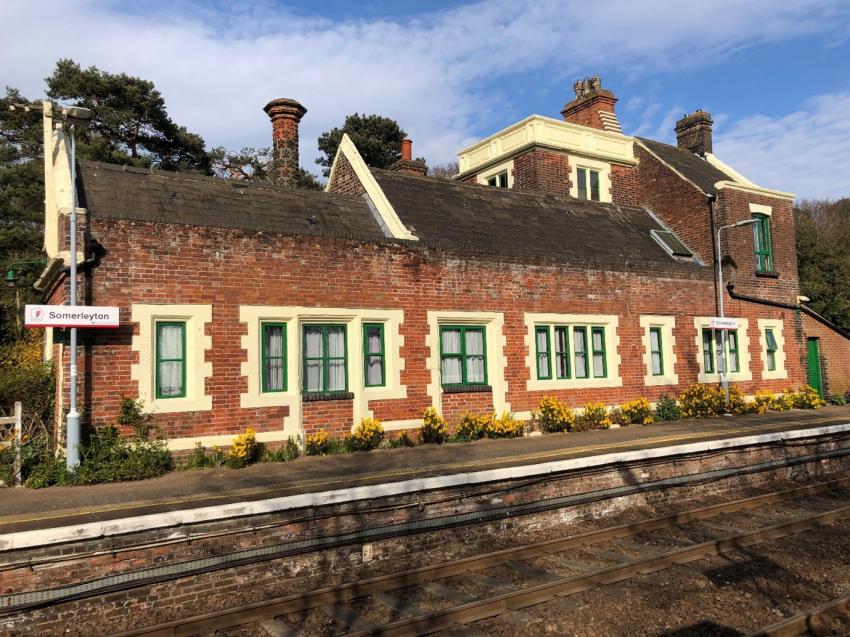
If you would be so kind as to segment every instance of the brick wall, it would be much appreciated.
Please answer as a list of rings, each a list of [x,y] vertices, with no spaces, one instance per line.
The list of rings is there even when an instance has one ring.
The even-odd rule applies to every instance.
[[[337,165],[332,179],[330,183],[329,191],[347,195],[361,195],[366,191],[357,177],[349,161],[344,155],[340,154],[337,160]]]
[[[114,423],[123,397],[137,398],[139,385],[130,376],[131,365],[138,362],[130,341],[139,328],[129,320],[131,303],[212,304],[212,321],[205,328],[213,343],[205,358],[212,363],[212,376],[206,380],[206,393],[212,397],[212,411],[153,415],[169,437],[235,434],[250,425],[258,431],[280,430],[285,407],[241,409],[240,396],[248,387],[240,368],[247,356],[240,343],[247,326],[239,321],[239,305],[252,305],[400,309],[404,311],[401,383],[406,386],[407,399],[382,399],[368,403],[381,420],[417,419],[431,403],[428,333],[427,311],[483,311],[504,313],[507,400],[514,412],[533,409],[545,393],[555,394],[576,407],[591,399],[616,404],[643,395],[654,401],[662,393],[675,393],[696,380],[698,354],[692,316],[714,315],[713,282],[710,267],[696,272],[673,263],[643,268],[633,264],[615,272],[490,256],[471,259],[419,247],[255,233],[223,228],[200,228],[168,224],[148,224],[117,220],[93,220],[92,233],[109,251],[84,285],[90,304],[119,306],[122,328],[116,331],[92,331],[83,337],[80,393],[84,417],[99,425]],[[531,372],[527,367],[525,312],[618,315],[622,387],[549,391],[526,391]],[[679,386],[644,388],[643,341],[638,319],[641,314],[675,314]],[[805,377],[798,353],[788,352],[790,380],[760,383],[757,317],[785,318],[786,330],[791,330],[791,312],[757,305],[730,303],[728,315],[750,318],[750,345],[754,382],[741,385],[747,394],[762,386],[778,390]],[[329,423],[332,414],[352,413],[344,400],[323,405],[306,403],[302,411],[315,426],[350,426],[353,422]],[[483,401],[483,395],[444,397],[446,406],[461,410],[460,400]],[[795,341],[786,334],[787,348]]]
[[[447,393],[443,395],[442,406],[442,413],[447,422],[454,424],[458,422],[465,412],[480,413],[492,413],[494,409],[492,394],[491,390],[484,392],[467,392]]]
[[[569,195],[571,185],[569,160],[565,154],[539,149],[532,149],[515,157],[513,173],[514,177],[513,186],[514,190],[554,194],[560,194]]]
[[[323,400],[304,402],[302,409],[303,426],[306,436],[323,429],[336,438],[341,438],[346,434],[350,433],[350,426],[354,419],[353,410],[353,401],[349,399],[337,399],[333,400]]]
[[[612,163],[610,172],[611,192],[612,203],[629,206],[641,206],[640,190],[637,180],[637,169],[632,166],[625,166]]]
[[[806,336],[810,338],[818,338],[821,361],[821,368],[823,391],[825,397],[839,394],[844,395],[850,388],[850,340],[834,330],[806,314],[802,314],[802,320]]]

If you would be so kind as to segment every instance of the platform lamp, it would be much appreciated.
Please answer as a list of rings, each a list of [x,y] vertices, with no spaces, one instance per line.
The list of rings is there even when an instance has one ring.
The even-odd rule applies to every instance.
[[[10,105],[10,110],[20,109],[24,111],[58,111],[62,121],[67,128],[70,139],[70,163],[72,199],[70,218],[70,277],[70,293],[69,306],[77,306],[77,209],[78,203],[76,179],[76,156],[75,133],[77,127],[87,128],[94,114],[92,110],[81,107],[59,107],[52,110],[50,102],[45,101],[40,104],[18,104]],[[70,335],[69,409],[66,422],[66,468],[71,472],[75,472],[80,463],[80,416],[77,405],[77,385],[78,381],[77,360],[77,328],[71,327]],[[45,124],[53,119],[43,118]]]
[[[757,219],[751,218],[727,225],[718,227],[715,234],[715,247],[717,278],[718,300],[718,306],[719,318],[725,318],[722,262],[720,249],[721,233],[723,231],[750,225],[757,222]],[[721,385],[724,392],[726,405],[729,405],[730,394],[728,378],[727,341],[727,329],[721,330],[722,366],[720,370]]]

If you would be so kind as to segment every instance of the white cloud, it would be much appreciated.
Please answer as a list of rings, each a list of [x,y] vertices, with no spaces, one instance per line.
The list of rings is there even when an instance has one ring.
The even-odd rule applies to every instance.
[[[746,46],[810,34],[839,32],[845,5],[839,0],[804,0],[777,5],[773,0],[694,2],[616,0],[592,3],[578,0],[492,0],[399,20],[337,20],[294,13],[268,3],[167,3],[128,5],[102,0],[70,0],[50,2],[0,2],[0,38],[7,46],[2,81],[37,97],[57,58],[70,57],[83,64],[151,79],[165,96],[172,118],[204,136],[209,146],[268,145],[271,128],[261,108],[270,98],[295,97],[309,109],[302,125],[302,164],[311,169],[317,136],[353,112],[375,112],[396,118],[415,141],[414,153],[435,162],[450,159],[458,148],[526,114],[515,107],[524,94],[539,91],[541,86],[526,86],[532,80],[562,87],[566,99],[574,78],[585,73],[614,69],[631,77],[649,77],[660,72],[706,66]],[[650,105],[641,123],[661,114],[662,107]]]
[[[739,120],[726,129],[716,132],[714,146],[715,152],[735,168],[760,185],[795,192],[799,198],[836,198],[850,195],[850,166],[843,160],[850,155],[850,93],[820,94],[809,99],[799,111],[777,118],[758,115]]]

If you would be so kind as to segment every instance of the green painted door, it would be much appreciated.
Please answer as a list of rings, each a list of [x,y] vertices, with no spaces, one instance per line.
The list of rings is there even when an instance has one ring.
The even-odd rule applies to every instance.
[[[819,351],[819,339],[815,338],[809,338],[807,342],[808,348],[808,379],[809,385],[816,389],[820,397],[823,398],[822,381],[820,360]]]

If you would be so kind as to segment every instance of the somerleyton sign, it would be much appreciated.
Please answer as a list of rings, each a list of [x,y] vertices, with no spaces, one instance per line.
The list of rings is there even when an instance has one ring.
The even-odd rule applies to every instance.
[[[725,330],[734,330],[739,329],[739,319],[733,318],[710,317],[708,323],[708,327],[712,329]]]
[[[26,305],[25,312],[25,327],[67,327],[96,328],[111,328],[119,326],[119,311],[117,307],[75,306],[47,305]]]

